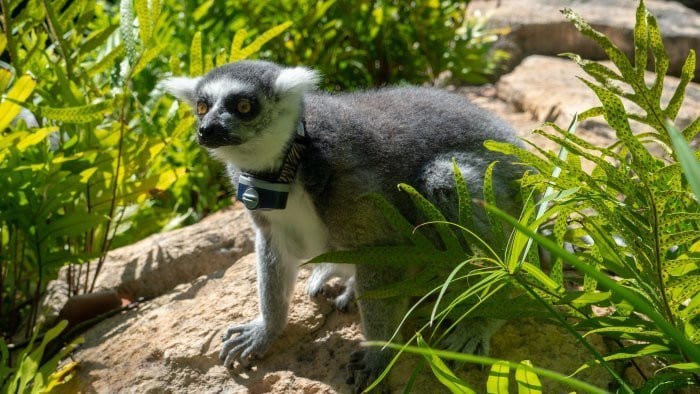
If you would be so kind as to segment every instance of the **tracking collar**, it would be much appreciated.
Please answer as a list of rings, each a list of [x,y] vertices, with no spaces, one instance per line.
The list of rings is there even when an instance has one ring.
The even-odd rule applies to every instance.
[[[296,175],[302,153],[305,147],[304,141],[306,136],[305,124],[301,118],[296,128],[296,134],[289,145],[282,165],[278,171],[273,173],[256,173],[244,172],[240,174],[238,184],[236,199],[242,202],[248,210],[261,210],[285,209],[291,185]]]

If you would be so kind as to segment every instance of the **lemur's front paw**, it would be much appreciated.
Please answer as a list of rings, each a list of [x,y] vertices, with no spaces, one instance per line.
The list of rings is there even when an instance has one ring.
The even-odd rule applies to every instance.
[[[386,349],[382,350],[375,348],[369,348],[356,351],[351,354],[350,361],[347,366],[347,377],[346,382],[354,386],[354,392],[358,394],[362,392],[379,377],[388,365],[391,359],[392,352]],[[387,377],[376,388],[383,393],[390,393]]]
[[[224,361],[224,366],[229,369],[236,360],[244,360],[250,357],[262,357],[268,349],[274,337],[270,332],[261,318],[258,318],[248,323],[236,326],[230,326],[222,337],[223,345],[219,355],[220,359]],[[234,334],[239,334],[233,338],[230,337]]]

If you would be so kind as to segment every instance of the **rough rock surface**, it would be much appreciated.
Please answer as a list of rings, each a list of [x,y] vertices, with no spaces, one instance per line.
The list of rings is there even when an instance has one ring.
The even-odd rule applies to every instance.
[[[264,358],[255,362],[252,367],[239,365],[233,370],[225,369],[218,358],[222,333],[229,324],[246,322],[257,315],[255,258],[252,254],[242,258],[229,268],[201,277],[143,305],[102,322],[84,334],[85,342],[72,358],[79,361],[75,377],[56,391],[60,393],[90,392],[171,393],[245,392],[258,393],[321,393],[350,392],[350,387],[345,382],[345,366],[351,352],[358,349],[362,338],[356,308],[347,314],[336,311],[328,301],[309,298],[305,292],[306,269],[301,272],[289,316],[289,325]],[[506,324],[492,340],[492,356],[519,360],[530,359],[535,365],[570,372],[586,360],[586,352],[560,328],[527,320]],[[416,361],[408,357],[399,364],[392,375],[392,387],[399,388],[404,385]],[[487,373],[476,366],[460,371],[460,375],[482,389]],[[418,392],[440,392],[437,383],[424,373],[417,382]],[[584,376],[589,381],[604,388],[610,378],[593,369]],[[546,387],[560,392],[564,387],[553,385]]]
[[[296,392],[335,392],[345,387],[342,360],[360,342],[357,315],[336,313],[328,302],[315,302],[305,295],[302,280],[296,291],[289,318],[289,325],[280,339],[274,343],[266,358],[251,369],[240,366],[232,372],[224,368],[218,358],[221,334],[229,324],[245,322],[255,317],[258,311],[256,290],[255,257],[251,254],[241,259],[229,268],[215,272],[178,286],[174,290],[139,307],[103,322],[84,334],[86,342],[73,358],[80,361],[76,378],[60,388],[62,392],[159,392],[239,392],[247,390],[254,392],[282,392],[291,387]],[[305,270],[300,276],[302,279],[308,276]]]
[[[205,218],[196,226],[191,226],[151,236],[134,244],[110,251],[95,284],[95,292],[114,290],[122,297],[133,300],[143,297],[148,299],[165,293],[179,284],[189,282],[200,276],[228,267],[241,257],[252,252],[254,248],[254,233],[242,207],[233,207],[213,214]],[[66,280],[56,280],[48,285],[46,295],[42,301],[42,320],[51,321],[57,316],[69,297]],[[63,269],[59,275],[64,279],[67,274],[67,269]],[[93,271],[96,263],[92,262]]]
[[[509,0],[492,1],[488,0],[475,0],[470,3],[471,12],[478,11],[489,16],[488,26],[495,28],[509,28],[510,32],[505,38],[503,45],[513,56],[511,63],[515,67],[523,57],[533,54],[554,56],[566,52],[573,52],[590,59],[604,59],[604,54],[593,41],[581,35],[561,13],[560,9],[569,8],[574,10],[596,29],[607,35],[613,42],[629,55],[633,52],[632,32],[634,27],[636,3],[628,0],[541,0],[531,1]],[[670,59],[669,74],[678,75],[690,49],[700,48],[700,14],[682,4],[670,1],[648,0],[644,3],[656,18]],[[696,63],[696,78],[700,77],[700,63]]]

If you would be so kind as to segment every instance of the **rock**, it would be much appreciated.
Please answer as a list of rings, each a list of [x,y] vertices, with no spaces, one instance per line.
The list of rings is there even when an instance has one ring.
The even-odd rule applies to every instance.
[[[210,215],[195,225],[149,237],[137,243],[109,252],[107,258],[110,263],[105,263],[95,285],[95,291],[115,289],[121,294],[129,296],[133,299],[139,297],[148,298],[163,294],[179,284],[187,283],[200,276],[211,273],[231,265],[241,257],[252,252],[254,248],[254,233],[246,213],[239,205]]]
[[[95,284],[94,292],[115,290],[122,297],[132,300],[140,298],[150,298],[166,293],[179,284],[190,282],[200,276],[211,273],[231,265],[242,256],[252,253],[254,246],[254,233],[244,210],[238,205],[210,215],[197,224],[180,229],[154,235],[136,243],[109,252]],[[39,321],[50,322],[54,320],[68,300],[69,296],[66,279],[68,272],[67,266],[59,274],[60,279],[48,283],[46,295],[42,301],[42,313]],[[95,269],[97,263],[93,261],[90,269]]]
[[[510,73],[502,77],[496,85],[495,94],[502,101],[508,103],[515,109],[526,113],[539,124],[534,128],[541,128],[541,124],[546,121],[551,121],[563,128],[567,127],[575,114],[600,104],[595,94],[575,76],[587,76],[575,62],[565,59],[534,55],[526,58]],[[609,146],[617,140],[614,131],[605,124],[601,116],[582,123],[576,134],[598,146]],[[700,112],[700,84],[690,82],[686,89],[685,99],[675,123],[681,128],[685,127],[695,120]],[[558,146],[545,138],[531,133],[533,123],[527,122],[521,127],[522,121],[513,122],[521,137],[529,140],[537,145],[558,152]],[[678,78],[668,76],[664,79],[663,106],[671,97],[679,82]],[[631,122],[633,130],[638,132],[647,129],[637,122]],[[626,105],[631,112],[640,112],[628,101]],[[615,69],[611,62],[601,62],[606,66]],[[647,72],[648,81],[652,81],[653,73]],[[497,105],[492,110],[503,112]],[[507,120],[513,120],[513,115],[506,115]]]
[[[324,393],[349,392],[350,387],[345,382],[345,367],[351,352],[358,349],[363,339],[356,307],[349,313],[339,313],[328,301],[308,298],[305,291],[309,270],[302,269],[290,310],[289,324],[279,339],[275,341],[265,357],[249,368],[239,365],[233,370],[226,370],[218,358],[221,343],[220,336],[229,324],[246,322],[257,315],[255,256],[250,254],[228,268],[178,286],[169,293],[100,323],[84,334],[85,342],[71,358],[79,363],[74,378],[58,388],[57,393],[92,392],[246,392],[259,393],[294,392],[299,393]],[[538,366],[544,366],[570,373],[586,359],[588,353],[560,328],[528,320],[512,322],[501,328],[492,341],[493,355],[519,361],[528,359]],[[392,372],[392,388],[404,387],[416,364],[415,357],[404,357]],[[475,365],[458,372],[477,387],[483,387],[488,373]],[[418,389],[439,392],[444,391],[425,369],[416,383]],[[598,370],[592,369],[586,380],[604,387],[611,380]],[[553,389],[560,389],[559,385],[549,385]]]
[[[479,12],[489,16],[487,26],[494,28],[509,28],[510,32],[500,46],[509,51],[513,56],[510,62],[511,68],[518,64],[520,60],[531,54],[556,55],[566,52],[575,52],[585,58],[594,59],[606,58],[603,51],[593,41],[579,33],[570,22],[565,19],[560,10],[568,7],[574,10],[596,29],[605,34],[617,45],[630,56],[633,52],[633,37],[632,33],[635,22],[635,13],[637,2],[626,0],[539,0],[533,1],[505,0],[496,1],[476,0],[470,3],[471,12]],[[679,75],[683,64],[690,50],[700,48],[700,14],[678,3],[655,0],[646,0],[645,5],[656,18],[670,59],[669,74]],[[700,78],[700,61],[696,65],[695,77]]]
[[[289,324],[281,338],[273,344],[266,357],[251,368],[240,366],[232,371],[225,369],[218,357],[222,334],[229,324],[246,322],[258,314],[256,284],[255,257],[251,253],[230,267],[178,286],[167,294],[143,304],[140,308],[123,313],[99,324],[84,334],[85,342],[73,357],[79,364],[75,378],[62,386],[59,392],[243,392],[279,392],[284,391],[321,393],[346,391],[344,363],[350,352],[357,348],[361,339],[357,314],[344,314],[335,311],[328,302],[311,300],[305,293],[304,279],[309,275],[305,268],[301,274],[289,315]]]

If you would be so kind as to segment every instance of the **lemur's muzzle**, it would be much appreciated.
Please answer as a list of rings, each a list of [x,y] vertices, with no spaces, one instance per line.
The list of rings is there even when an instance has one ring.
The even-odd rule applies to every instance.
[[[208,148],[216,148],[229,145],[239,145],[241,142],[240,138],[230,135],[230,132],[221,123],[215,122],[209,122],[211,123],[200,125],[197,130],[197,139],[199,144]]]

